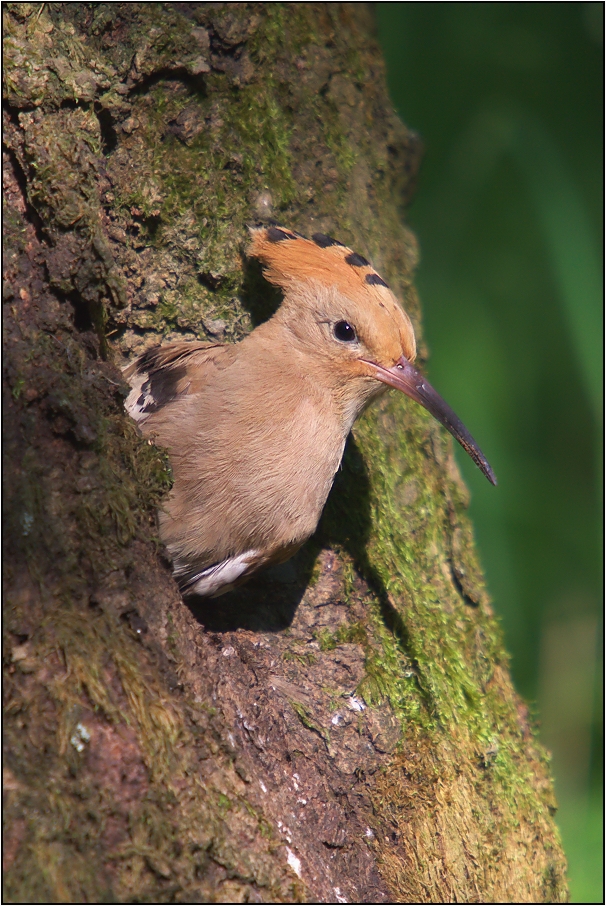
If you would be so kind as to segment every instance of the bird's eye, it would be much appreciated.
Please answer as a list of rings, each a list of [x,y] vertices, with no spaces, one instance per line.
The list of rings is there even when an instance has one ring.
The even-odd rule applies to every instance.
[[[357,340],[357,335],[355,329],[346,321],[340,321],[335,323],[333,330],[334,335],[336,339],[342,342],[353,342]]]

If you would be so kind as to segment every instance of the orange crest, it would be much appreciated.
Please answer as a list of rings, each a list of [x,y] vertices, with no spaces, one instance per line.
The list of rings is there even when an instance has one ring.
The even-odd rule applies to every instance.
[[[251,228],[251,243],[247,254],[263,262],[265,279],[287,291],[296,289],[303,282],[316,281],[328,286],[334,286],[347,297],[363,303],[378,305],[390,313],[396,308],[401,313],[402,309],[387,284],[366,259],[334,239],[321,233],[314,233],[311,240],[292,230],[275,225]]]

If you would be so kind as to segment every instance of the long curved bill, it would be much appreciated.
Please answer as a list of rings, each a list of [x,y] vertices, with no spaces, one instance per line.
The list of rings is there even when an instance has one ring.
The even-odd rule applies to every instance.
[[[403,355],[393,368],[385,368],[375,363],[367,362],[374,370],[374,376],[380,381],[401,391],[420,404],[434,416],[452,435],[461,445],[493,485],[498,484],[492,469],[474,439],[454,412],[423,376]]]

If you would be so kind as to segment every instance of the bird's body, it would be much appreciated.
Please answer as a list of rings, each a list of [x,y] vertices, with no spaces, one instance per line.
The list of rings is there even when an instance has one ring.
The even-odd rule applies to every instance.
[[[298,356],[282,344],[275,324],[270,320],[238,345],[210,346],[200,343],[173,344],[165,348],[170,354],[181,353],[175,364],[164,366],[166,372],[184,370],[183,390],[144,419],[145,433],[169,450],[175,486],[168,505],[160,515],[161,534],[174,559],[176,576],[200,593],[214,593],[240,565],[243,571],[288,557],[313,533],[332,484],[354,415],[338,404],[335,394],[311,375],[303,354]],[[147,367],[162,370],[162,348],[148,356]],[[226,567],[194,580],[208,568],[227,563]],[[276,388],[280,389],[281,411],[276,410]],[[282,379],[287,367],[288,380]]]
[[[124,371],[133,388],[125,405],[147,436],[169,451],[174,487],[160,513],[160,534],[173,559],[175,574],[185,594],[217,595],[229,590],[258,568],[288,559],[315,530],[342,456],[347,435],[366,402],[400,378],[390,376],[404,355],[406,364],[414,357],[414,336],[408,317],[367,261],[328,237],[316,236],[313,242],[282,228],[260,228],[254,231],[251,253],[263,261],[268,278],[285,289],[285,301],[273,317],[235,345],[212,345],[196,342],[173,343],[151,349]]]

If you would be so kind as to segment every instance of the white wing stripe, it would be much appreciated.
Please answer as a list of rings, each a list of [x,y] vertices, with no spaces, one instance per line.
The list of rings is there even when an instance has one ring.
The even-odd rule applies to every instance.
[[[193,594],[217,596],[231,590],[238,579],[247,572],[252,562],[258,559],[261,551],[251,550],[212,566],[193,577],[188,582],[188,592]]]

